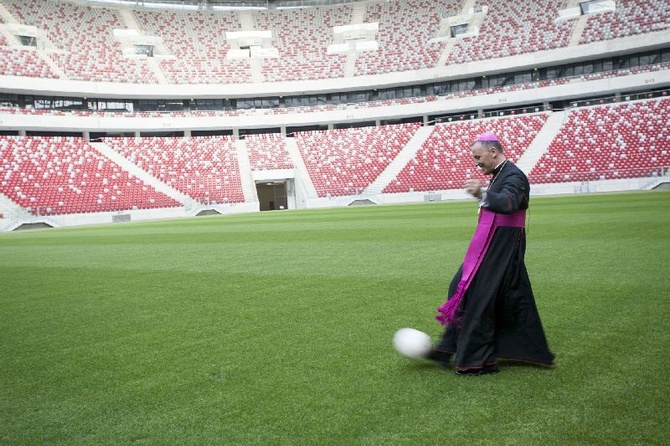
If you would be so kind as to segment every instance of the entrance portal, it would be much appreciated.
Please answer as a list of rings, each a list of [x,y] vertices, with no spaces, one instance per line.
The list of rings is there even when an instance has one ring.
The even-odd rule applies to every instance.
[[[286,183],[283,181],[273,181],[271,182],[260,182],[256,184],[260,208],[261,211],[276,210],[282,210],[288,208],[286,188]]]

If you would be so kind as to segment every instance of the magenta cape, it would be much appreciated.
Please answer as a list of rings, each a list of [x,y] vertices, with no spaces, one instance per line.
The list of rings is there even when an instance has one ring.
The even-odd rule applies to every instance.
[[[525,210],[521,210],[510,214],[501,214],[490,211],[485,208],[480,208],[478,224],[474,235],[467,250],[463,264],[462,275],[461,279],[458,284],[456,291],[438,310],[438,314],[435,318],[443,325],[448,325],[454,321],[464,295],[476,274],[487,252],[496,228],[504,226],[511,227],[525,227]]]

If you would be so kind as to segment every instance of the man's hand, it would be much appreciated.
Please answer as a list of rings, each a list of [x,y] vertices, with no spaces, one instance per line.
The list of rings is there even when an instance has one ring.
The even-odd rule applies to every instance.
[[[463,186],[464,190],[469,194],[473,196],[478,199],[480,199],[482,195],[482,190],[483,184],[479,180],[475,179],[470,179],[465,182]]]

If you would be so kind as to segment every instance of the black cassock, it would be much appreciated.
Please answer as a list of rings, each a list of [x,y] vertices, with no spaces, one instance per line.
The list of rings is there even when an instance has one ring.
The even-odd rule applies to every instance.
[[[540,319],[524,260],[526,244],[526,233],[523,227],[500,226],[495,228],[483,258],[463,296],[454,322],[448,324],[437,349],[442,352],[455,354],[454,363],[457,368],[479,368],[496,363],[497,359],[510,359],[545,365],[553,364],[554,355],[550,352]],[[487,210],[495,213],[510,214],[528,209],[530,187],[526,175],[511,162],[507,161],[494,174],[486,196]],[[463,268],[462,264],[449,286],[448,299],[454,295],[461,279]]]

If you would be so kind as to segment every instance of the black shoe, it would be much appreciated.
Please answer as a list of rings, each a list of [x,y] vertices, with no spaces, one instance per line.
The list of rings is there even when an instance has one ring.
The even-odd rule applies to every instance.
[[[449,367],[451,353],[444,352],[434,348],[426,355],[426,359],[432,361],[436,362],[440,367],[447,368]]]
[[[480,368],[475,368],[459,369],[455,370],[454,374],[461,376],[479,376],[489,374],[494,374],[499,372],[499,368],[497,363],[486,365]]]

